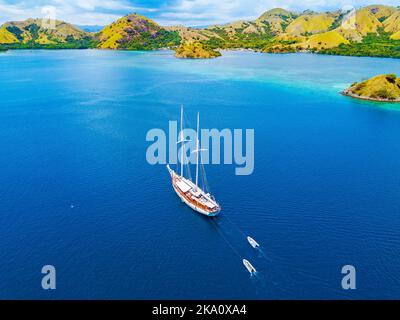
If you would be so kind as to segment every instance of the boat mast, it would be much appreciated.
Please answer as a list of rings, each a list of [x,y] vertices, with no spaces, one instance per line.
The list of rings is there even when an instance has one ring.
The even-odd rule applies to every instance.
[[[183,125],[183,105],[181,105],[181,120],[180,124],[181,128],[181,135],[180,140],[182,144],[181,149],[181,177],[183,177],[184,159],[183,160],[184,154],[184,150],[185,144],[184,140]]]
[[[199,112],[197,115],[197,131],[196,148],[197,152],[196,153],[196,192],[198,189],[198,180],[199,162],[199,155],[200,151],[199,140],[200,121],[199,116]]]

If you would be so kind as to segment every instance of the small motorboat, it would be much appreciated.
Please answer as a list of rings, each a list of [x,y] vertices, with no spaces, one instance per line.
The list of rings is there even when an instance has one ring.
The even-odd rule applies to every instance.
[[[244,259],[243,258],[243,263],[246,268],[251,274],[256,273],[256,269],[253,266],[248,260]]]
[[[248,235],[247,239],[251,246],[256,249],[260,247],[260,246],[254,239],[249,236]]]

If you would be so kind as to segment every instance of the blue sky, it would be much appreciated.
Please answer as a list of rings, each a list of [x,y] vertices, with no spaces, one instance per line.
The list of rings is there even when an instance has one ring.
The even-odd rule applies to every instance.
[[[136,12],[145,15],[163,25],[169,25],[182,24],[190,26],[197,26],[228,22],[243,19],[254,19],[266,10],[277,7],[299,11],[310,9],[318,11],[336,10],[348,5],[356,7],[377,3],[397,6],[400,5],[399,0],[282,0],[162,0],[158,1],[153,0],[26,0],[0,0],[0,23],[11,20],[21,20],[30,17],[40,17],[44,15],[43,7],[50,6],[55,8],[57,19],[80,25],[105,25],[126,14]]]

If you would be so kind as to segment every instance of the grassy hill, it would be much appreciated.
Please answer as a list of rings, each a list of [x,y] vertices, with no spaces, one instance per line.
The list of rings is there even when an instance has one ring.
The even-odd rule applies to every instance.
[[[343,94],[356,98],[378,101],[393,101],[400,102],[400,78],[397,78],[397,76],[392,74],[386,75],[379,75],[372,78],[359,83],[355,83],[343,92]]]
[[[338,32],[334,30],[323,33],[319,34],[316,34],[310,37],[305,43],[307,47],[307,49],[317,50],[317,51],[329,48],[337,47],[342,44],[347,44],[351,43]]]
[[[390,36],[390,39],[393,40],[400,40],[400,31],[399,31],[395,33]]]
[[[302,15],[297,18],[286,27],[286,32],[292,35],[301,35],[305,36],[320,33],[327,32],[335,21],[338,15],[334,13],[330,14],[326,14],[312,14]]]
[[[103,49],[118,49],[141,50],[151,50],[178,45],[181,39],[177,31],[170,31],[163,28],[151,20],[143,16],[136,14],[131,14],[122,18],[107,26],[97,34],[98,43],[97,47]]]
[[[371,5],[366,7],[366,9],[374,15],[378,20],[382,22],[383,21],[398,11],[398,8],[390,6],[380,5]]]
[[[0,27],[0,44],[7,48],[69,48],[91,47],[92,35],[72,25],[62,21],[54,20],[55,27],[54,29],[45,27],[41,19],[28,19],[24,21],[14,22],[7,22]]]
[[[399,10],[395,12],[386,19],[383,22],[384,31],[390,33],[395,33],[400,31],[400,10]]]
[[[293,21],[293,20],[297,18],[296,14],[280,8],[275,8],[264,13],[256,20],[256,24],[261,26],[264,25],[274,34],[277,35],[283,33],[287,28]]]

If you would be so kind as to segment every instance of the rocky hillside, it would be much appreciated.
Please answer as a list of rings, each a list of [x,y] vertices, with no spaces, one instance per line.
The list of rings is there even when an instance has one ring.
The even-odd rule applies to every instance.
[[[400,78],[392,74],[387,75],[382,75],[376,76],[372,78],[359,83],[355,83],[343,92],[343,94],[356,98],[368,100],[381,101],[395,101],[400,102]]]
[[[150,50],[178,45],[180,42],[180,37],[178,31],[167,30],[148,18],[137,14],[131,14],[112,23],[99,32],[97,36],[98,44],[98,48],[107,49],[118,49],[141,50]]]

